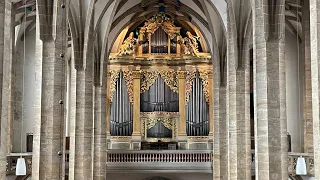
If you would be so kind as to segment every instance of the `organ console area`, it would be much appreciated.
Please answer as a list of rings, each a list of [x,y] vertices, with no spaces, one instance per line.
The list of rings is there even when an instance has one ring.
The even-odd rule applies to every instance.
[[[114,48],[108,60],[107,86],[108,90],[107,99],[107,125],[108,147],[110,149],[210,149],[211,145],[209,135],[213,133],[212,66],[212,60],[210,55],[202,44],[204,40],[202,35],[195,27],[185,26],[179,27],[180,23],[164,13],[158,13],[136,27],[129,27],[123,30],[117,38],[118,48]]]

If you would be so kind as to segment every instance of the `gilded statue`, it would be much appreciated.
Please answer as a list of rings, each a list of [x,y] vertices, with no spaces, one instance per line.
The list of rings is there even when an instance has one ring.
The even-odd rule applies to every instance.
[[[135,45],[137,41],[137,40],[134,36],[133,32],[131,32],[128,37],[123,43],[120,48],[119,56],[128,55],[133,55],[135,52]]]
[[[189,31],[186,33],[187,37],[181,38],[182,47],[184,51],[184,54],[189,55],[196,56],[198,57],[199,50],[198,49],[198,41],[200,37],[192,35]]]

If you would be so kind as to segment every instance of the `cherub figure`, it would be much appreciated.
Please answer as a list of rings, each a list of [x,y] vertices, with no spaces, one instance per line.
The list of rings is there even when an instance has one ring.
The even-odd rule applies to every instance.
[[[137,41],[137,39],[132,36],[134,36],[133,32],[131,32],[128,37],[123,43],[120,48],[119,56],[128,55],[130,55],[134,54],[135,51],[134,48]]]

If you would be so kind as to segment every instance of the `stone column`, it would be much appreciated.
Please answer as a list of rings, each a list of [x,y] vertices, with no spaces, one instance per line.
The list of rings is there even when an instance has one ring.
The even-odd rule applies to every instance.
[[[70,88],[71,94],[70,92],[69,101],[70,106],[69,113],[69,133],[70,139],[69,158],[69,179],[74,179],[75,160],[75,156],[76,150],[74,147],[75,147],[75,141],[76,113],[76,104],[77,96],[76,98],[77,92],[76,94],[77,88],[77,83],[76,81],[77,77],[77,72],[75,68],[74,62],[74,57],[72,57],[71,61],[71,65],[70,70],[71,68],[71,73],[70,78],[71,76]]]
[[[111,136],[110,133],[110,107],[111,109],[110,93],[108,91],[110,88],[110,83],[111,73],[109,72],[107,72],[106,85],[107,94],[106,95],[106,134],[107,138]]]
[[[64,152],[65,132],[64,128],[65,122],[64,109],[65,111],[65,105],[61,105],[60,101],[65,101],[66,83],[66,64],[65,59],[61,58],[61,54],[65,53],[66,37],[67,32],[66,27],[66,9],[61,8],[60,2],[57,4],[46,4],[46,6],[39,6],[36,8],[44,8],[37,11],[36,38],[36,54],[35,67],[36,71],[35,78],[35,92],[36,96],[35,100],[34,115],[35,120],[33,140],[32,174],[32,179],[37,180],[56,180],[64,177],[64,160],[63,156]],[[45,19],[55,19],[54,24],[48,24],[48,22],[42,18],[43,16],[48,17]],[[51,14],[52,11],[58,14]],[[53,34],[53,29],[55,30]]]
[[[317,152],[320,152],[320,115],[319,117],[320,112],[320,108],[319,104],[320,100],[320,78],[319,74],[320,68],[320,51],[319,53],[320,45],[320,26],[319,28],[320,20],[320,0],[310,0],[310,33],[311,41],[310,45],[311,49],[311,69],[312,103],[313,125],[313,141],[319,143],[314,143],[314,159],[315,179],[320,179],[320,154]]]
[[[1,139],[0,154],[0,179],[6,179],[6,168],[7,160],[6,156],[10,149],[8,149],[8,144],[10,147],[10,139],[8,139],[11,129],[10,130],[11,114],[10,108],[11,98],[11,84],[12,66],[13,46],[14,36],[13,38],[14,26],[14,20],[12,17],[13,9],[13,5],[10,0],[5,0],[0,3],[0,98],[1,102],[0,106],[1,122],[0,120],[1,128],[1,136],[0,141]]]
[[[214,92],[213,83],[213,74],[211,70],[208,74],[208,81],[209,85],[208,83],[209,89],[209,128],[210,126],[209,131],[209,139],[213,138],[214,130],[214,114],[213,109],[214,111],[213,104],[214,106],[213,101],[214,101],[213,96],[213,90]]]
[[[92,179],[92,149],[93,115],[93,60],[88,58],[86,62],[86,68],[81,65],[76,65],[77,74],[76,85],[77,86],[76,93],[76,113],[75,136],[75,147],[71,147],[70,149],[75,149],[74,166],[74,180],[83,179],[87,180]]]
[[[178,71],[178,77],[179,99],[179,129],[178,136],[180,137],[187,136],[186,129],[186,107],[185,90],[185,72],[183,71]]]
[[[313,129],[312,108],[312,97],[311,76],[311,63],[310,36],[310,19],[309,0],[305,0],[304,2],[303,0],[303,24],[302,29],[303,27],[304,43],[303,41],[304,47],[304,80],[304,91],[303,106],[304,110],[303,114],[304,118],[304,152],[307,153],[312,153],[313,151]]]
[[[226,87],[224,86],[220,86],[219,89],[219,137],[219,147],[220,157],[216,158],[220,158],[219,165],[219,169],[220,175],[219,177],[215,175],[215,179],[228,179],[229,170],[228,161],[228,156],[229,158],[228,151],[228,140],[227,121],[228,121],[226,111],[227,113],[227,108],[226,103],[227,105],[226,98],[227,94],[226,93]]]
[[[228,179],[238,179],[238,170],[239,172],[238,165],[238,151],[239,151],[238,147],[242,144],[238,143],[239,128],[239,124],[237,114],[237,76],[236,71],[238,67],[239,62],[238,57],[237,33],[235,28],[236,24],[233,20],[230,10],[233,7],[228,7],[228,34],[227,47],[228,45],[227,52],[227,71],[226,104],[227,107],[226,112],[227,124],[225,129],[228,133],[228,139],[226,139],[226,144],[228,152]]]
[[[107,103],[106,94],[107,89],[106,84],[106,70],[104,67],[103,71],[104,71],[102,78],[99,73],[100,78],[96,76],[95,90],[94,111],[94,154],[93,179],[96,180],[105,180],[106,173],[105,169],[106,169],[106,120],[106,101]],[[102,79],[101,83],[100,79]]]
[[[254,72],[254,92],[255,112],[254,116],[255,130],[255,171],[256,178],[260,180],[268,179],[288,179],[287,127],[286,110],[286,91],[285,62],[284,50],[285,46],[285,2],[281,0],[277,1],[253,0],[252,3],[253,30]]]
[[[140,71],[138,70],[134,70],[132,74],[133,74],[133,129],[132,138],[136,140],[141,140],[141,136],[140,111]]]

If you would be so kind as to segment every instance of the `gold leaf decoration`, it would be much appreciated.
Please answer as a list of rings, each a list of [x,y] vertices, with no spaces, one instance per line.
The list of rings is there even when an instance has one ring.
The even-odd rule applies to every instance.
[[[211,102],[208,100],[210,99],[209,94],[210,89],[209,88],[209,74],[211,74],[210,70],[199,70],[199,75],[202,80],[203,88],[203,90],[205,97],[207,103]]]
[[[130,102],[133,104],[133,76],[132,71],[127,70],[123,70],[123,76],[126,84],[129,97]]]
[[[161,122],[167,129],[172,130],[172,119],[168,118],[164,118],[164,117],[162,118],[155,118],[147,119],[147,128],[150,129],[154,127],[158,122]]]
[[[188,103],[190,99],[190,93],[192,92],[193,82],[194,78],[195,80],[196,74],[196,70],[192,70],[190,71],[186,71],[186,83],[185,87],[186,87],[185,93],[186,103]]]
[[[169,88],[174,92],[177,93],[179,92],[178,87],[177,73],[173,70],[162,70],[161,72],[160,70],[160,75],[164,80],[164,81]]]
[[[141,74],[141,90],[140,88],[141,93],[143,93],[149,90],[149,89],[155,82],[159,75],[157,71],[142,71]]]
[[[113,101],[114,94],[116,90],[116,83],[119,77],[120,70],[111,70],[110,73],[110,92],[109,90],[110,96],[109,95],[110,99],[111,104]]]

